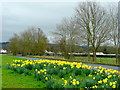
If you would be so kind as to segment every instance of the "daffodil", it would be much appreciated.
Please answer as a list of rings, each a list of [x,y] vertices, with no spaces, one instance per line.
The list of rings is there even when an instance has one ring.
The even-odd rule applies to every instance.
[[[77,81],[75,80],[77,79],[73,79],[73,82]]]
[[[91,77],[93,76],[89,74],[88,76]]]
[[[46,66],[46,64],[43,65]]]
[[[76,81],[76,84],[79,85],[79,81]]]
[[[61,79],[64,80],[64,78]]]
[[[76,85],[76,82],[74,81],[71,83],[74,85]]]
[[[40,71],[37,72],[40,73]]]
[[[43,73],[46,74],[46,72]]]
[[[102,81],[101,79],[100,81],[97,82],[101,84],[102,82]]]
[[[103,79],[103,82],[106,83],[107,83],[107,80],[109,79]]]
[[[66,69],[66,67],[63,67],[63,69]]]
[[[116,88],[116,85],[113,85],[112,88]]]
[[[111,87],[113,83],[111,82],[109,84]]]
[[[116,83],[117,82],[113,82],[114,86]]]
[[[108,78],[111,78],[112,76],[113,75],[109,75]]]
[[[45,80],[48,80],[48,77],[45,77]]]
[[[72,79],[72,76],[70,76],[70,79]]]
[[[98,86],[96,85],[93,87],[98,88]]]
[[[56,66],[53,67],[56,68]]]
[[[101,87],[104,88],[104,86]]]
[[[67,80],[64,80],[64,83],[67,84]]]

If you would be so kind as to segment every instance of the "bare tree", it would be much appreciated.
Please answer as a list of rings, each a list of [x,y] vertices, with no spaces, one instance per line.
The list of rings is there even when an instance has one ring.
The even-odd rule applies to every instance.
[[[69,59],[70,58],[72,54],[71,53],[75,51],[75,45],[79,44],[78,43],[78,39],[79,31],[77,28],[76,23],[75,25],[75,20],[72,18],[66,19],[68,18],[64,18],[62,22],[60,23],[62,24],[57,25],[56,28],[56,32],[53,32],[53,33],[57,39],[58,40],[56,40],[58,45],[59,45],[60,48],[62,53],[63,53],[65,58]]]
[[[110,32],[111,40],[113,43],[115,48],[116,56],[116,63],[118,63],[118,15],[117,17],[118,13],[118,8],[116,4],[111,4],[112,6],[111,5],[109,11],[110,19],[109,17],[110,21],[109,23],[111,24],[110,27],[111,31]]]
[[[106,10],[99,5],[98,3],[94,2],[82,2],[84,3],[79,3],[81,4],[77,7],[79,8],[76,8],[76,16],[75,16],[77,20],[77,22],[80,27],[80,29],[82,33],[81,32],[81,37],[85,37],[82,39],[85,41],[87,41],[88,49],[91,45],[92,49],[93,55],[93,61],[97,60],[96,59],[96,52],[100,45],[108,40],[109,40],[109,21],[107,17],[107,15],[108,15]],[[88,50],[88,55],[89,53],[89,48]]]

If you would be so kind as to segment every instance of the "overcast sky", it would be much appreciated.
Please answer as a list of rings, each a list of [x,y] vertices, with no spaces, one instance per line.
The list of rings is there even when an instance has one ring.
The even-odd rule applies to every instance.
[[[69,17],[74,15],[75,11],[74,9],[78,6],[79,3],[77,2],[15,2],[17,3],[11,2],[6,2],[2,3],[2,41],[9,41],[9,40],[13,35],[14,33],[18,33],[22,32],[28,28],[28,27],[32,27],[32,26],[36,27],[41,28],[50,41],[52,41],[52,39],[53,35],[51,33],[55,30],[56,24],[59,24],[64,17]],[[107,3],[105,2],[100,5],[104,6],[107,6]]]
[[[60,23],[63,17],[68,17],[73,16],[75,7],[77,7],[78,3],[76,2],[55,2],[57,3],[49,2],[31,2],[33,3],[28,2],[24,3],[26,2],[21,3],[19,2],[15,3],[11,2],[13,3],[2,3],[2,35],[2,41],[7,41],[12,37],[14,33],[18,33],[22,32],[29,27],[31,27],[32,26],[41,28],[48,38],[52,37],[52,36],[51,32],[55,30],[55,28],[56,24]]]

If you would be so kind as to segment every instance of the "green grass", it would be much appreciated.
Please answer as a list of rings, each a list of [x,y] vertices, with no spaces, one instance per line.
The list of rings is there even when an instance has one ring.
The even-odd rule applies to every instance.
[[[11,70],[6,68],[6,64],[9,63],[10,63],[14,60],[13,59],[25,60],[27,59],[23,59],[12,56],[4,55],[0,55],[1,58],[2,56],[2,88],[44,88],[46,85],[42,82],[41,81],[37,81],[35,77],[32,75],[31,76],[29,75],[25,76],[24,74],[19,74]],[[62,79],[57,76],[53,75],[52,77],[56,78],[57,82],[58,82]],[[84,77],[81,77],[81,79],[84,79]],[[70,77],[66,77],[66,79],[68,78]]]
[[[6,68],[6,64],[9,63],[11,63],[13,59],[19,59],[21,58],[17,58],[13,56],[3,55],[2,58],[2,88],[44,88],[45,86],[45,84],[40,81],[37,81],[36,78],[35,78],[32,76],[26,76],[23,74],[19,74],[11,70]],[[25,59],[20,59],[23,60]]]
[[[0,54],[0,90],[2,87],[2,67],[1,69],[2,63],[2,56]]]
[[[6,68],[6,64],[8,63],[12,63],[13,59],[25,60],[27,59],[23,59],[12,56],[6,55],[0,55],[0,57],[2,57],[2,59],[0,59],[1,62],[2,60],[2,88],[45,88],[47,85],[41,81],[37,81],[37,80],[32,73],[32,75],[29,75],[25,76],[24,72],[23,74],[19,74],[14,71],[11,70]],[[74,76],[74,78],[79,78],[81,82],[84,82],[84,80],[91,79],[90,77],[82,75],[78,75],[80,76]],[[51,74],[53,75],[51,75],[55,80],[56,78],[56,82],[62,81],[61,80],[61,78],[59,76]],[[65,74],[65,79],[69,79],[69,77],[68,77],[70,73],[66,75]],[[85,83],[83,83],[79,86],[81,87],[85,86],[83,84]],[[108,61],[110,60],[108,59],[107,59]],[[79,57],[78,60],[80,59]]]
[[[116,58],[112,58],[102,57],[98,57],[96,58],[96,62],[92,62],[92,59],[94,58],[90,57],[90,61],[87,61],[88,58],[86,57],[75,57],[76,60],[80,60],[84,62],[93,63],[103,64],[112,65],[119,65],[117,64],[116,63]]]
[[[100,64],[109,65],[117,66],[120,65],[116,63],[116,58],[100,57],[97,57],[95,62],[91,61],[94,59],[91,57],[90,56],[90,61],[87,61],[88,57],[74,57],[70,59],[67,61],[76,61],[80,62],[81,60],[81,62],[90,63]],[[46,56],[48,57],[44,56],[40,56],[42,57],[36,56],[27,56],[29,57],[33,57],[40,58],[49,59],[62,60],[66,60],[68,59],[64,59],[64,57],[60,56],[52,56],[50,57]]]

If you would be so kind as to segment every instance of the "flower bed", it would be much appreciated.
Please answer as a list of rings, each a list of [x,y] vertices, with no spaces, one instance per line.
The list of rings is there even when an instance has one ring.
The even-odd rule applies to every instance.
[[[31,75],[32,75],[37,78],[36,79],[41,81],[45,83],[47,89],[48,88],[116,88],[120,87],[119,80],[120,76],[120,72],[116,70],[103,68],[101,66],[99,67],[92,67],[87,65],[83,65],[82,63],[71,62],[63,61],[58,61],[52,60],[54,61],[46,60],[13,60],[13,63],[7,64],[7,68],[8,68],[15,71],[20,74]]]

